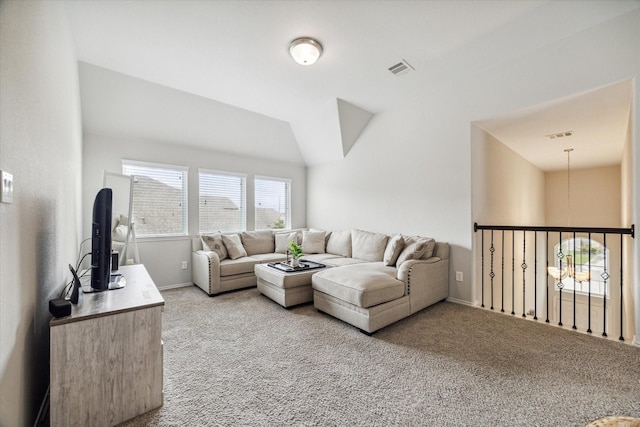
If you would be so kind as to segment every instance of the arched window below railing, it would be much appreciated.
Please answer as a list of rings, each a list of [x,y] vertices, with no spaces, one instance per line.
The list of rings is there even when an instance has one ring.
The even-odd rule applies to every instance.
[[[555,290],[572,291],[582,294],[590,294],[596,297],[610,295],[609,287],[610,267],[610,261],[611,257],[609,251],[601,242],[584,237],[564,239],[561,243],[555,244],[553,252],[555,263],[548,268],[548,272],[555,280]]]

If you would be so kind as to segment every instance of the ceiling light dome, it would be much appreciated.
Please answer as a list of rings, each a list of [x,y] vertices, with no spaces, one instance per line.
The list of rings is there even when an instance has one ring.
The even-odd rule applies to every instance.
[[[302,65],[313,65],[321,55],[323,51],[322,45],[317,40],[307,37],[301,37],[292,41],[289,46],[289,53],[296,62]]]

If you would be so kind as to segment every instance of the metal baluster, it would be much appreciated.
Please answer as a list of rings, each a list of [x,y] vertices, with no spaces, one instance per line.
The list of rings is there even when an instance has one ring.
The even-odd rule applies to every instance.
[[[588,333],[592,333],[591,326],[591,233],[588,233],[589,245],[589,256],[588,267],[589,271],[588,290],[588,327],[587,331]]]
[[[514,283],[515,271],[515,257],[514,259],[515,251],[515,231],[516,230],[512,231],[512,309],[511,314],[515,316],[514,307],[515,299],[514,295],[515,281]]]
[[[494,254],[495,250],[494,243],[494,231],[492,228],[491,233],[491,244],[490,248],[491,264],[490,270],[491,288],[491,305],[490,309],[493,310],[494,308],[493,304],[494,300],[494,279],[495,275],[494,270]]]
[[[607,287],[609,275],[607,271],[607,254],[606,233],[603,233],[603,242],[605,250],[604,251],[604,270],[601,276],[604,280],[603,299],[603,331],[602,336],[607,338],[606,327],[606,307]]]
[[[481,235],[481,307],[484,308],[484,230],[482,230]]]
[[[501,257],[501,312],[504,313],[504,246],[504,230],[502,230],[502,236]]]
[[[620,234],[620,335],[619,340],[624,342],[623,331],[623,258],[624,260],[623,253],[623,234]]]
[[[537,264],[538,266],[537,259],[537,232],[534,232],[534,315],[533,319],[537,321]]]
[[[576,273],[575,275],[576,269],[576,234],[577,233],[573,232],[573,257],[572,264],[573,262],[572,268],[574,273],[573,282],[573,322],[572,329],[577,329],[576,324]]]
[[[558,325],[563,327],[562,320],[562,290],[564,286],[562,280],[562,276],[561,274],[557,286],[559,289],[559,321]],[[557,255],[559,262],[559,269],[562,273],[562,262],[564,255],[562,251],[562,232],[559,232],[559,252]]]
[[[522,310],[523,312],[521,317],[526,318],[526,314],[525,313],[526,309],[525,307],[526,303],[525,299],[526,293],[526,285],[525,287],[526,279],[526,270],[527,266],[526,261],[526,232],[527,231],[523,230],[523,262],[521,265],[523,276],[522,274],[523,279],[522,284],[522,295],[523,301]]]
[[[546,318],[545,322],[550,324],[549,315],[549,296],[550,292],[549,287],[549,274],[546,274]],[[548,273],[549,261],[549,233],[550,232],[546,231],[546,270]]]

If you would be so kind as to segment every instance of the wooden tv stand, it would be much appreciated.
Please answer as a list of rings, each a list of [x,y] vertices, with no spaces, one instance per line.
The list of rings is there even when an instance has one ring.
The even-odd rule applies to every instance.
[[[163,405],[163,370],[162,315],[164,300],[143,265],[120,266],[119,272],[127,279],[125,288],[81,295],[79,305],[74,305],[70,316],[50,320],[50,426],[108,426],[115,425]]]

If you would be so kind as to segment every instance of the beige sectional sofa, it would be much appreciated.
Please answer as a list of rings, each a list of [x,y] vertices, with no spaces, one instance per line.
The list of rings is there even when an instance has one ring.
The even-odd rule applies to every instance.
[[[288,232],[256,231],[229,235],[219,234],[192,239],[192,263],[194,284],[211,296],[230,290],[256,286],[255,264],[285,261],[288,242],[294,240],[301,244],[305,254],[302,259],[323,263],[332,268],[322,269],[312,276],[313,297],[315,308],[353,325],[367,333],[371,333],[446,298],[448,294],[449,244],[417,236],[388,235],[355,229],[351,230],[327,232],[319,230],[307,230]]]

